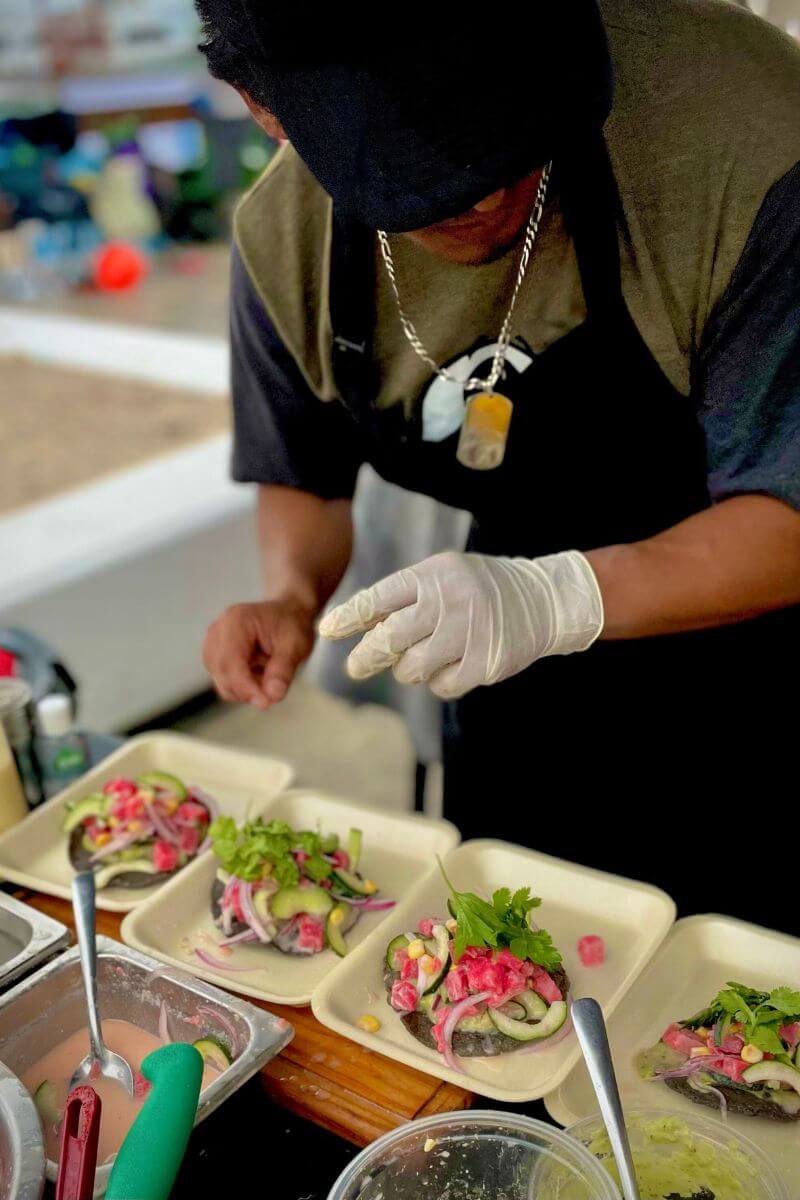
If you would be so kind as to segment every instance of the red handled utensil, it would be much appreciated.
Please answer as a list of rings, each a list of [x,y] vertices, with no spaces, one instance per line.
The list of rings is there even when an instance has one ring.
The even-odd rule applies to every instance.
[[[55,1200],[92,1200],[97,1158],[102,1104],[100,1098],[90,1085],[79,1085],[69,1094],[62,1123],[59,1162]]]

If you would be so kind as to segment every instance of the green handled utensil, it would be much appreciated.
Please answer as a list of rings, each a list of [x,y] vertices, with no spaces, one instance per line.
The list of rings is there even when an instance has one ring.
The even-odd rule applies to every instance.
[[[106,1194],[107,1200],[168,1200],[185,1152],[195,1118],[203,1071],[203,1059],[192,1045],[175,1043],[156,1049],[144,1059],[141,1070],[152,1086],[144,1105],[122,1144],[112,1169]]]

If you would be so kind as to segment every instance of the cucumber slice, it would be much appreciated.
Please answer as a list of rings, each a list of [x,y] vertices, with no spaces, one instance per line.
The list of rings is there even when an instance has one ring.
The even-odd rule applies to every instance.
[[[282,888],[272,896],[269,906],[273,917],[280,920],[289,919],[301,913],[307,913],[318,916],[326,916],[334,906],[335,902],[327,890],[317,887],[302,887],[295,885]]]
[[[363,880],[357,875],[342,868],[334,868],[332,876],[339,889],[349,894],[357,896],[367,896],[371,893],[365,888]]]
[[[352,912],[352,908],[344,902],[340,902],[329,912],[326,922],[326,936],[328,944],[333,951],[340,957],[346,956],[348,949],[344,937],[344,928],[348,917]]]
[[[95,885],[97,889],[102,889],[108,886],[117,875],[133,871],[148,874],[161,874],[150,859],[143,858],[116,862],[100,868],[95,874]]]
[[[54,1083],[49,1080],[44,1080],[37,1088],[33,1097],[36,1108],[43,1126],[47,1127],[57,1125],[61,1117],[56,1100],[56,1091]]]
[[[166,772],[152,771],[138,776],[136,782],[139,786],[150,788],[161,788],[168,791],[181,800],[185,799],[187,794],[185,786],[179,778]]]
[[[430,976],[429,984],[424,990],[424,994],[435,992],[442,983],[450,965],[449,944],[450,935],[445,926],[435,925],[433,929],[434,938],[425,942],[427,952],[433,957],[438,958],[441,963],[441,969]]]
[[[338,834],[333,833],[323,837],[321,844],[321,852],[324,854],[333,854],[339,847],[340,840]]]
[[[516,997],[516,1001],[523,1006],[526,1015],[525,1019],[529,1020],[540,1021],[546,1017],[548,1009],[546,1002],[536,993],[531,990],[527,990]]]
[[[277,931],[275,924],[274,914],[271,910],[270,903],[271,897],[270,893],[264,890],[260,890],[253,893],[252,902],[256,914],[261,920],[267,932],[274,936]]]
[[[349,858],[351,872],[356,872],[361,858],[363,834],[361,830],[353,828],[349,831],[347,843],[347,850]]]
[[[498,1031],[515,1040],[525,1042],[545,1039],[556,1033],[566,1023],[568,1012],[566,1001],[560,1001],[551,1005],[544,1019],[534,1024],[512,1020],[499,1011],[492,1009],[488,1010],[491,1019]]]
[[[500,1007],[500,1011],[505,1015],[515,1020],[525,1020],[527,1015],[525,1007],[516,1001],[512,1000],[507,1002]]]
[[[214,1038],[210,1037],[205,1037],[192,1043],[195,1049],[201,1054],[205,1063],[222,1073],[231,1064],[232,1059],[226,1047]]]
[[[79,801],[67,811],[63,822],[62,829],[64,833],[70,833],[87,818],[94,816],[105,817],[108,812],[110,797],[100,793],[94,793]]]
[[[742,1080],[749,1085],[774,1081],[785,1084],[800,1094],[800,1072],[797,1068],[773,1061],[764,1061],[746,1068],[742,1074]]]
[[[400,970],[400,964],[395,961],[395,956],[398,950],[406,949],[410,945],[410,941],[406,935],[400,934],[390,941],[387,947],[385,958],[388,969],[393,972]]]

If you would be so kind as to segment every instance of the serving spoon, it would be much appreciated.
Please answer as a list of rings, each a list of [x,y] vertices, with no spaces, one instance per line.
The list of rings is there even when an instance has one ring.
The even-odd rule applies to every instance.
[[[118,1083],[133,1097],[134,1083],[132,1070],[126,1059],[106,1048],[101,1031],[97,1000],[97,986],[95,884],[94,872],[86,871],[75,875],[72,882],[72,898],[80,956],[80,961],[87,1006],[90,1052],[80,1063],[73,1074],[68,1087],[68,1095],[77,1086],[91,1082],[101,1075]]]
[[[584,1057],[616,1162],[623,1193],[623,1200],[640,1200],[640,1196],[618,1087],[601,1007],[593,998],[576,1000],[572,1005],[571,1013],[575,1029]]]

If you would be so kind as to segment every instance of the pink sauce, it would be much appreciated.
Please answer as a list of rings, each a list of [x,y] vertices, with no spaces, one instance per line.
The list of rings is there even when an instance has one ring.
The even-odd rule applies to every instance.
[[[91,1083],[102,1101],[102,1111],[97,1164],[101,1164],[118,1150],[144,1102],[147,1089],[135,1088],[138,1094],[131,1099],[121,1085],[101,1077]],[[54,1084],[57,1108],[62,1113],[66,1103],[68,1084],[74,1070],[89,1051],[88,1032],[81,1029],[53,1048],[22,1074],[22,1081],[32,1096],[43,1081],[49,1080]],[[123,1055],[132,1067],[135,1078],[146,1055],[163,1045],[159,1038],[124,1020],[102,1020],[103,1037],[109,1049]],[[59,1155],[59,1130],[55,1125],[44,1129],[48,1159],[57,1162]],[[219,1072],[205,1064],[201,1088],[206,1088],[219,1076]]]

